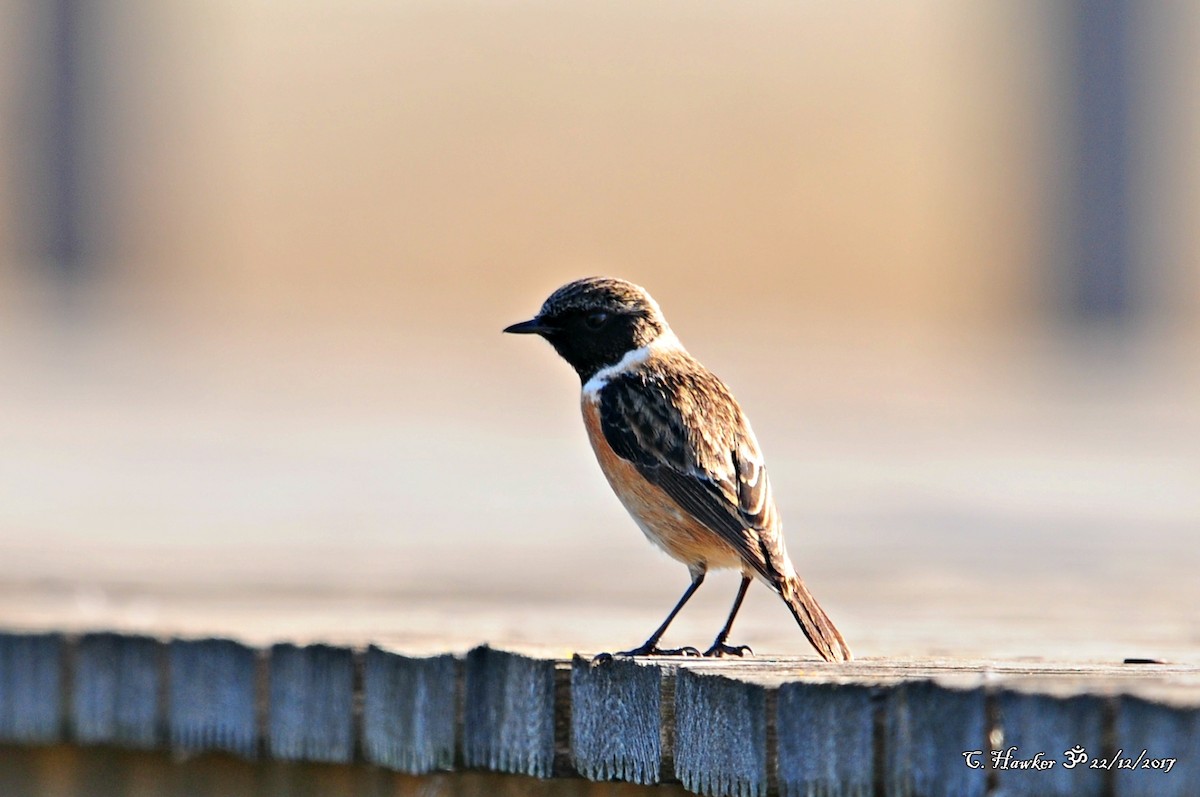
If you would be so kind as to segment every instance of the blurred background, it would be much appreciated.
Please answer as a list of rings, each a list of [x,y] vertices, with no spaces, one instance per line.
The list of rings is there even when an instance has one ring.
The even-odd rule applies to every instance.
[[[1176,655],[1199,642],[1200,564],[1200,6],[1178,3],[817,3],[397,1],[0,0],[0,624],[386,640],[409,648],[490,641],[611,650],[641,642],[688,583],[685,569],[649,548],[599,475],[579,421],[576,377],[543,342],[500,336],[566,280],[606,272],[647,286],[691,350],[731,385],[751,417],[768,459],[797,565],[860,655]],[[804,654],[805,644],[778,600],[756,588],[734,635],[763,651]],[[667,641],[701,645],[718,629],[738,579],[713,577]]]

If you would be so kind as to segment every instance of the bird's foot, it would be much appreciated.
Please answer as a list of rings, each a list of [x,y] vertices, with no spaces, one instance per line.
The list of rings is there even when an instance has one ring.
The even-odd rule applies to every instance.
[[[716,643],[702,654],[706,657],[720,658],[728,656],[734,656],[741,657],[754,655],[752,649],[748,646],[744,645],[734,646],[727,645],[722,642]]]
[[[694,657],[701,657],[700,652],[696,648],[689,646],[673,649],[663,649],[653,645],[646,644],[632,650],[619,652],[614,655],[625,657],[673,656]]]

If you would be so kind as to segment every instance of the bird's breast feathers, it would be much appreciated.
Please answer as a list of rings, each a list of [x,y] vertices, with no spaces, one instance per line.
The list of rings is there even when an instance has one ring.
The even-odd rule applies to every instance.
[[[615,494],[648,539],[671,556],[689,566],[702,564],[706,567],[741,568],[741,561],[736,551],[679,505],[666,491],[643,476],[632,462],[618,455],[606,440],[600,416],[600,402],[585,394],[582,404],[583,416],[589,439],[601,468]]]

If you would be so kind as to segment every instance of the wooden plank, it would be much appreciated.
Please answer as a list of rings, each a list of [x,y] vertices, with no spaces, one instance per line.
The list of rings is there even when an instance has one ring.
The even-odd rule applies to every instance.
[[[1112,759],[1113,797],[1195,797],[1200,794],[1200,710],[1194,707],[1180,708],[1153,702],[1137,697],[1122,696],[1117,702],[1113,750],[1106,753]]]
[[[572,660],[571,681],[571,746],[573,767],[586,778],[599,781],[618,780],[641,784],[658,783],[663,762],[661,702],[662,671],[658,666],[621,659],[612,659],[594,664],[590,659],[576,655]]]
[[[466,766],[541,777],[550,777],[555,759],[555,660],[540,660],[483,646],[469,651],[465,664],[465,688],[462,748]]]
[[[884,700],[883,779],[886,794],[896,797],[983,797],[987,790],[987,770],[967,767],[962,756],[963,751],[988,749],[988,727],[983,688],[951,689],[929,680],[899,684],[889,689]]]
[[[269,750],[273,757],[285,760],[338,763],[351,761],[354,754],[354,658],[351,650],[319,644],[301,647],[290,644],[277,644],[271,648],[267,737]]]
[[[158,745],[165,649],[156,639],[142,636],[124,636],[111,633],[94,633],[82,636],[77,642],[74,658],[70,720],[73,739],[84,744],[111,744],[133,749],[151,748]]]
[[[1005,795],[1016,797],[1102,797],[1107,789],[1105,772],[1077,764],[1070,766],[1071,760],[1065,752],[1078,747],[1096,756],[1104,750],[1106,729],[1111,712],[1106,698],[1091,695],[1063,696],[1023,692],[1004,688],[995,695],[997,727],[999,731],[996,749],[1004,766],[996,768],[997,782]],[[1053,765],[1019,766],[1015,761],[1037,761],[1039,757],[1043,761],[1055,761]]]
[[[257,721],[257,667],[255,650],[226,638],[195,640],[173,640],[169,646],[168,726],[171,746],[178,750],[192,752],[211,750],[225,751],[248,758],[256,756],[260,736]]]
[[[768,790],[768,690],[761,685],[679,668],[675,680],[674,766],[676,777],[688,790],[713,797],[764,797]]]
[[[932,660],[862,661],[837,666],[805,659],[605,661],[597,665],[578,655],[568,662],[481,647],[464,657],[412,658],[373,647],[359,655],[348,648],[278,644],[262,651],[223,639],[177,640],[165,645],[151,638],[97,633],[69,639],[56,634],[0,634],[0,741],[41,745],[62,738],[64,727],[78,743],[142,748],[164,742],[181,751],[218,750],[282,760],[353,762],[360,712],[362,756],[370,763],[412,774],[469,767],[547,777],[573,776],[647,784],[676,779],[692,791],[715,797],[838,795],[984,795],[990,787],[1003,794],[1193,794],[1200,751],[1200,668],[1189,665],[1126,665]],[[1058,763],[1047,770],[970,768],[962,753],[977,750],[985,763],[993,746],[1021,761],[1041,752]],[[1096,758],[1158,767],[1144,770],[1065,768],[1065,752],[1076,745]]]
[[[402,772],[418,774],[453,768],[456,742],[456,704],[460,669],[458,660],[449,654],[425,658],[412,658],[371,646],[365,653],[363,684],[363,752],[367,761]]]
[[[782,684],[779,688],[776,719],[778,788],[781,797],[807,797],[811,795],[827,795],[831,797],[868,797],[873,794],[875,775],[875,749],[874,728],[878,691],[874,686],[795,682]]]
[[[61,737],[62,721],[62,690],[63,638],[57,634],[0,633],[0,742],[47,744],[56,741]]]

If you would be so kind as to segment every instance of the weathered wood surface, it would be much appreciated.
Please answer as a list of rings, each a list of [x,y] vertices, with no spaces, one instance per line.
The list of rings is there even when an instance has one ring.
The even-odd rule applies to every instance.
[[[834,783],[843,795],[864,797],[873,793],[875,765],[875,735],[874,718],[880,693],[877,687],[866,684],[788,682],[780,685],[777,700],[777,745],[779,790],[783,797],[800,797],[829,791]]]
[[[168,685],[166,707],[166,722],[172,747],[184,751],[218,750],[246,756],[255,755],[259,743],[261,726],[258,708],[258,676],[255,650],[233,641],[220,639],[174,640],[169,643],[169,667],[164,679]]]
[[[671,774],[665,768],[662,714],[664,681],[658,668],[641,665],[626,659],[615,659],[606,666],[593,666],[587,658],[576,656],[571,662],[571,745],[574,768],[585,777],[594,780],[616,779],[641,784],[655,783]]]
[[[338,763],[350,761],[354,754],[354,690],[355,668],[353,652],[347,649],[321,645],[301,647],[290,644],[277,644],[270,651],[267,733],[270,754],[279,759]]]
[[[85,744],[109,744],[133,749],[153,747],[156,743],[160,698],[164,685],[161,678],[166,669],[162,664],[167,649],[152,638],[140,636],[125,636],[109,633],[97,633],[81,637],[76,645],[71,688],[70,724],[79,742]]]
[[[224,639],[159,640],[102,633],[81,635],[0,633],[0,744],[33,745],[64,743],[187,752],[224,751],[247,759],[370,764],[408,774],[464,769],[645,784],[677,782],[693,792],[720,797],[827,795],[1200,795],[1200,666],[1154,664],[1055,665],[1039,662],[861,661],[839,666],[802,659],[606,661],[547,658],[481,647],[461,656],[414,657],[383,649],[283,644],[260,649]],[[1066,751],[1077,746],[1092,760],[1125,760],[1137,769],[1064,767]],[[1016,747],[1009,760],[1055,759],[1049,770],[989,767],[990,756]]]
[[[368,762],[396,770],[416,774],[451,768],[455,762],[459,661],[449,655],[415,658],[394,654],[373,646],[365,652],[362,700],[362,752]]]

